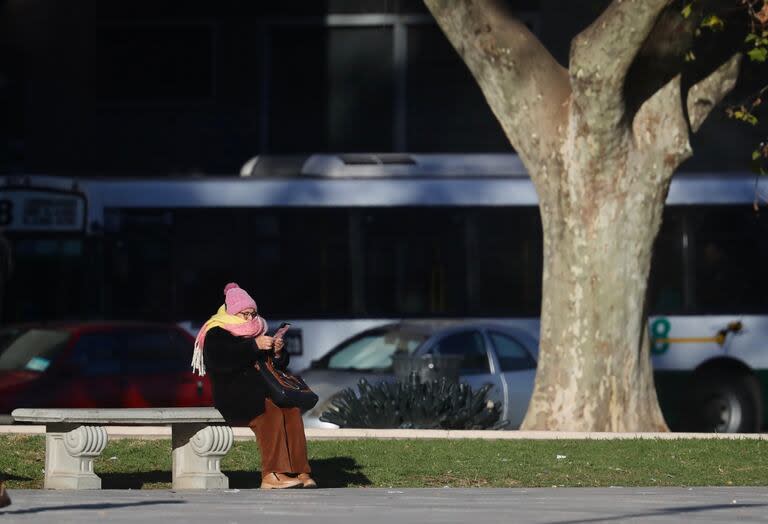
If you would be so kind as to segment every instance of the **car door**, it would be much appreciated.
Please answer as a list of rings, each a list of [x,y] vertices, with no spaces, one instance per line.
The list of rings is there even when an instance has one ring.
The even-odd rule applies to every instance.
[[[479,329],[466,329],[451,332],[436,340],[426,353],[438,355],[458,355],[462,356],[460,368],[460,382],[470,385],[474,392],[485,384],[492,384],[487,397],[494,402],[504,402],[504,391],[501,377],[492,368],[492,362],[486,338]]]
[[[182,407],[212,405],[211,390],[208,381],[193,374],[190,365],[193,348],[190,340],[172,327],[145,327],[141,326],[120,333],[120,348],[123,371],[123,407]]]
[[[96,408],[121,407],[121,367],[115,340],[106,332],[83,332],[74,341],[71,352],[63,363],[56,401],[49,407]]]
[[[510,427],[517,428],[521,424],[526,412],[533,391],[536,369],[536,362],[522,342],[510,334],[495,330],[489,330],[487,333],[493,348],[495,364],[500,372],[506,399],[503,417],[510,421]]]

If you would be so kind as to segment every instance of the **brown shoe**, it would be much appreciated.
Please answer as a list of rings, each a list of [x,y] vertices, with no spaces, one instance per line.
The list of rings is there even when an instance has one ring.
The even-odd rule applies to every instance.
[[[284,474],[272,472],[264,475],[262,477],[261,489],[280,489],[299,488],[303,487],[303,482],[299,479],[290,477]]]
[[[317,488],[317,484],[313,478],[307,473],[300,473],[297,478],[299,480],[303,482],[303,487],[308,489]]]
[[[0,483],[0,508],[5,507],[11,504],[11,501],[6,489],[3,483]]]

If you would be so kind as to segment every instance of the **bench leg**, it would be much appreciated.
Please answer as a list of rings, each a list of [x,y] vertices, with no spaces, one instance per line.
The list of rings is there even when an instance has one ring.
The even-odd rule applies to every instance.
[[[106,431],[104,427],[75,424],[48,424],[46,428],[46,446],[44,488],[49,489],[101,489],[101,479],[94,473],[93,461],[104,449],[108,440]]]
[[[172,457],[172,483],[173,489],[225,489],[229,487],[228,478],[220,471],[220,464],[221,460],[231,448],[234,440],[234,436],[231,427],[223,425],[187,424],[172,424],[172,444],[173,448]]]

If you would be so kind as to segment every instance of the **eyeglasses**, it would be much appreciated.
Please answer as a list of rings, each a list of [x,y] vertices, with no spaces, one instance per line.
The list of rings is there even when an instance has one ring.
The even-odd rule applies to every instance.
[[[252,319],[257,317],[258,315],[257,311],[252,312],[248,312],[245,311],[238,313],[238,315],[243,317]]]

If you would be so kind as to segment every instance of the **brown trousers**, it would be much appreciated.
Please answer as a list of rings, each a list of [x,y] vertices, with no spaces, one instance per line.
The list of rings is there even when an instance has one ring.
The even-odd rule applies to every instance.
[[[256,435],[262,458],[262,476],[271,473],[311,473],[308,461],[306,439],[300,408],[281,408],[275,405],[269,397],[265,401],[265,412],[252,420],[248,425]]]

